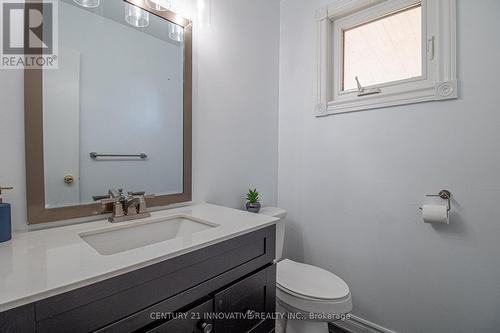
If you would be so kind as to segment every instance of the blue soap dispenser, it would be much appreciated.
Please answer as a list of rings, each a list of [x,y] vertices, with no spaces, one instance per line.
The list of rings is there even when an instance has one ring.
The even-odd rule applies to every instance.
[[[3,203],[1,195],[3,190],[10,190],[14,187],[0,187],[0,243],[5,242],[11,240],[12,235],[11,226],[11,206],[7,203]]]

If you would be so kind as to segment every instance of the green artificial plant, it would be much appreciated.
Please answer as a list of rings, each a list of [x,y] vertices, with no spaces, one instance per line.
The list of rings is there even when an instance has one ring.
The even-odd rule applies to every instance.
[[[258,203],[260,200],[259,192],[256,189],[252,190],[250,188],[246,196],[248,202],[254,204],[254,203]]]

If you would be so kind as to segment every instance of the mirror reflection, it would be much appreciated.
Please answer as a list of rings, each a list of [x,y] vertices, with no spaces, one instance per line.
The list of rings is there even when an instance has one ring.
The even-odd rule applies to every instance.
[[[184,55],[183,28],[121,0],[64,0],[59,2],[59,70],[43,70],[43,112],[45,199],[47,208],[58,207],[93,202],[93,197],[106,195],[111,188],[122,188],[126,191],[144,191],[148,194],[164,195],[183,192],[183,63]],[[169,0],[146,1],[157,10],[168,9]]]

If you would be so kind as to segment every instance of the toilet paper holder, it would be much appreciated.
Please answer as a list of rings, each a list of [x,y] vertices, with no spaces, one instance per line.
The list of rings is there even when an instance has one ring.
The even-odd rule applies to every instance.
[[[449,212],[451,209],[451,199],[452,195],[450,191],[448,190],[441,190],[438,194],[432,195],[426,195],[426,197],[438,197],[444,200],[447,200],[447,211]],[[418,209],[422,210],[422,206]]]

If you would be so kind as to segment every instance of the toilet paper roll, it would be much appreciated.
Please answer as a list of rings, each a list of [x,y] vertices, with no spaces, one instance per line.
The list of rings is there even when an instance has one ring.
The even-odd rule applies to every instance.
[[[449,224],[449,217],[448,210],[447,206],[441,205],[424,205],[422,208],[422,213],[423,219],[425,223],[442,223]]]

